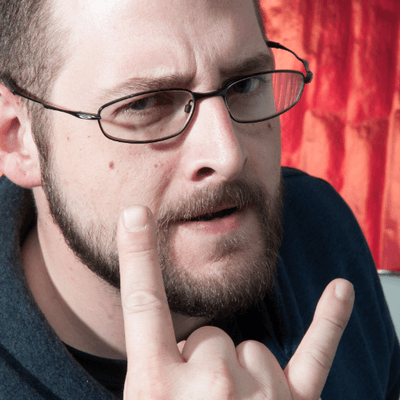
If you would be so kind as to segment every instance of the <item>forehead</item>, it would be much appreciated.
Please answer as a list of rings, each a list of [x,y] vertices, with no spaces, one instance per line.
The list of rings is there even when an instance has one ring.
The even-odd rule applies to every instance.
[[[258,52],[267,51],[257,20],[252,0],[112,0],[76,0],[68,1],[56,0],[56,14],[69,29],[68,45],[70,52],[69,62],[61,76],[61,80],[67,80],[73,89],[73,80],[80,80],[89,91],[91,87],[106,93],[108,88],[115,87],[132,78],[148,78],[166,75],[179,75],[187,80],[186,84],[195,86],[199,90],[200,81],[204,85],[214,85],[217,75],[232,65],[252,56]]]

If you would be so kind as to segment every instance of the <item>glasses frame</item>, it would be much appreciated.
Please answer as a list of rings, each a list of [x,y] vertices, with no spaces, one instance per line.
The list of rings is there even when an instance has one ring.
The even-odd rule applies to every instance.
[[[276,42],[266,41],[268,47],[274,49],[279,49],[287,51],[294,55],[303,65],[306,72],[306,75],[299,71],[293,70],[276,70],[247,75],[241,77],[229,82],[223,87],[215,91],[204,93],[194,92],[184,89],[163,89],[133,94],[114,100],[103,105],[99,108],[97,114],[79,111],[68,110],[45,102],[31,95],[25,94],[18,90],[9,78],[4,75],[1,76],[2,81],[11,92],[13,94],[42,105],[46,109],[65,113],[84,120],[97,120],[102,133],[109,139],[114,141],[126,143],[139,144],[154,143],[170,139],[179,135],[186,129],[193,115],[198,101],[209,98],[219,96],[223,97],[226,106],[231,118],[236,122],[241,123],[255,123],[268,120],[276,117],[284,113],[294,107],[300,99],[304,89],[305,85],[311,82],[313,78],[313,74],[310,70],[308,61],[299,57],[295,52]],[[191,94],[193,101],[193,105],[190,111],[190,115],[181,131],[172,135],[159,139],[143,141],[139,141],[117,138],[112,136],[104,131],[101,122],[101,113],[104,108],[123,100],[153,93],[171,91],[187,92]],[[257,120],[247,121],[242,121],[235,119],[230,110],[226,96],[228,90],[232,86],[251,77],[256,76],[276,73],[294,73],[302,76],[304,84],[296,100],[292,105],[270,117]]]

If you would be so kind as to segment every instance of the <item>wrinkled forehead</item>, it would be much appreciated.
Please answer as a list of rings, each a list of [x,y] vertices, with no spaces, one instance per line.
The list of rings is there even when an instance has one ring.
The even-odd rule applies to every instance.
[[[265,51],[265,45],[252,0],[76,0],[68,1],[56,0],[56,12],[66,25],[70,33],[69,44],[71,51],[70,69],[85,76],[89,84],[96,76],[104,87],[117,84],[120,79],[129,79],[129,75],[137,76],[167,74],[181,74],[194,76],[200,71],[204,72],[213,69],[218,64],[222,70],[227,68],[232,60],[246,57],[250,53]]]

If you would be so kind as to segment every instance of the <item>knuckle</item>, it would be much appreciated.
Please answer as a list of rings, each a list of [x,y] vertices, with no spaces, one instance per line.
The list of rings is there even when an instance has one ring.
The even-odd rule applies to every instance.
[[[217,382],[216,382],[214,387],[216,387],[216,392],[218,395],[218,399],[225,399],[230,400],[235,398],[236,397],[235,388],[231,380],[225,379],[221,379]]]
[[[229,367],[225,363],[221,363],[212,369],[212,373],[202,379],[202,382],[207,382],[208,386],[213,388],[213,398],[217,398],[223,400],[230,400],[236,398],[236,389],[233,377]]]
[[[323,322],[327,327],[330,330],[336,334],[340,336],[343,332],[345,329],[347,324],[347,320],[343,318],[337,317],[333,317],[326,315],[321,318]]]
[[[164,294],[156,290],[148,289],[143,289],[139,290],[135,290],[126,295],[122,298],[122,302],[123,308],[127,314],[135,314],[152,311],[151,312],[157,311],[161,313],[165,311],[168,306]]]
[[[272,353],[270,351],[263,343],[253,340],[248,340],[241,343],[236,349],[239,361],[240,362],[246,362],[246,360],[253,360],[263,358],[269,358]]]
[[[216,336],[224,337],[228,336],[229,337],[223,330],[217,327],[208,325],[206,325],[197,329],[198,332],[205,336],[215,337]]]
[[[254,340],[245,340],[247,341],[243,341],[238,347],[243,347],[243,349],[250,351],[257,351],[255,352],[263,351],[268,348],[262,343],[258,341]]]
[[[315,346],[308,349],[307,354],[306,360],[315,368],[325,373],[329,372],[331,366],[333,361],[334,355],[323,346]]]
[[[234,347],[233,341],[226,332],[221,329],[217,327],[211,326],[202,326],[194,331],[190,336],[191,340],[205,341],[210,339],[214,342],[215,340],[221,347],[225,348],[225,345]]]
[[[339,330],[342,331],[345,329],[348,321],[348,319],[344,317],[338,317],[336,318],[327,318],[327,320]]]
[[[141,245],[136,243],[134,247],[129,248],[125,249],[124,253],[122,254],[125,258],[129,260],[133,259],[137,262],[143,262],[141,263],[150,262],[158,262],[158,256],[156,250],[149,244],[145,244]]]

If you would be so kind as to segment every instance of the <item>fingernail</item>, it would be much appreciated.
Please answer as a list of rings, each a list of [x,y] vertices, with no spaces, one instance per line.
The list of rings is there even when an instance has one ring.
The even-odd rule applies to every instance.
[[[335,290],[335,294],[338,299],[347,301],[348,300],[352,299],[352,298],[354,294],[354,290],[353,286],[350,282],[346,281],[339,281],[336,285]]]
[[[147,226],[148,222],[148,213],[147,208],[141,205],[135,205],[128,208],[123,211],[123,222],[126,229],[130,232],[137,232],[143,230]]]

